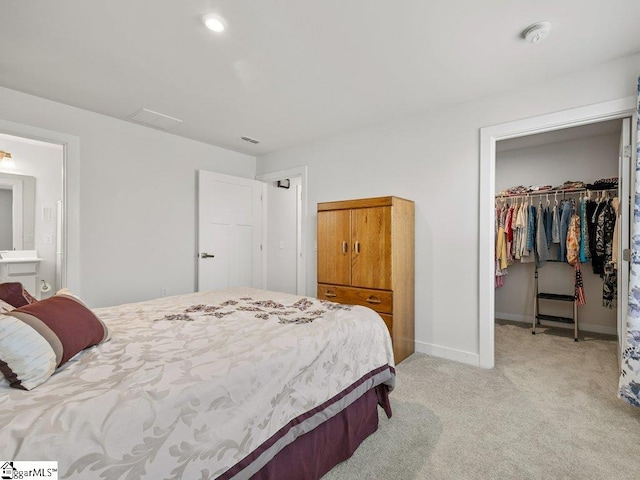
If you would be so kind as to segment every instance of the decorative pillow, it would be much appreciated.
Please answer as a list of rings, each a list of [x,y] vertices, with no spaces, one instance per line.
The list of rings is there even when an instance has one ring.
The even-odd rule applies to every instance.
[[[10,383],[11,387],[30,390],[44,382],[54,373],[56,369],[84,349],[109,339],[109,332],[106,325],[76,297],[64,294],[55,296],[16,309],[0,316],[0,370]]]
[[[16,308],[18,308],[38,301],[24,289],[20,282],[8,282],[4,283],[0,283],[0,299]]]
[[[15,307],[14,307],[3,300],[0,300],[0,314],[2,314],[11,311],[15,309]]]

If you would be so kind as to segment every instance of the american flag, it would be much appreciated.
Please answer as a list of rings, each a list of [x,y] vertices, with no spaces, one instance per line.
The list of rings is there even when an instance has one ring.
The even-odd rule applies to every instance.
[[[584,294],[584,288],[582,275],[580,265],[579,258],[575,263],[575,293],[574,297],[578,305],[584,305],[586,302]]]

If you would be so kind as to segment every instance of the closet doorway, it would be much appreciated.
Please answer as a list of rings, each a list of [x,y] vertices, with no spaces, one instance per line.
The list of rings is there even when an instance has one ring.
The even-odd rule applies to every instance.
[[[263,272],[265,272],[264,284],[268,290],[271,290],[300,295],[306,295],[306,289],[305,258],[303,244],[304,233],[306,229],[306,204],[307,166],[260,175],[255,178],[265,183],[265,196],[263,204],[265,223],[263,242],[265,251]]]
[[[630,184],[629,152],[622,151],[621,146],[629,145],[631,118],[622,118],[499,141],[496,145],[496,213],[502,213],[512,240],[508,244],[509,265],[496,283],[495,298],[495,320],[515,321],[531,328],[535,314],[536,291],[572,296],[575,288],[575,268],[560,257],[566,257],[566,247],[561,249],[562,225],[552,236],[552,228],[537,228],[541,233],[548,229],[548,259],[537,269],[533,254],[521,257],[516,247],[518,233],[526,228],[510,228],[516,225],[515,216],[532,207],[548,216],[550,227],[555,216],[558,225],[564,204],[583,221],[585,228],[580,229],[585,238],[581,252],[581,272],[585,304],[575,308],[571,300],[555,301],[546,298],[538,299],[538,319],[542,313],[547,318],[538,322],[541,327],[567,328],[569,338],[574,332],[575,323],[568,323],[577,312],[579,336],[598,333],[623,339],[629,263],[615,257],[617,275],[606,274],[610,267],[604,265],[602,257],[595,254],[595,244],[607,236],[596,228],[598,213],[606,210],[614,218],[612,204],[626,205],[619,209],[616,254],[629,248],[628,211]],[[613,246],[613,234],[601,244],[610,250]],[[522,185],[534,191],[520,193]]]
[[[491,369],[494,365],[495,282],[495,207],[496,181],[496,148],[499,141],[531,136],[547,132],[554,132],[577,127],[626,118],[635,118],[636,100],[633,96],[617,100],[488,127],[481,129],[480,181],[479,292],[479,366]],[[628,230],[620,233],[628,237],[629,219],[629,198],[625,195],[626,201],[621,201],[621,214],[624,220],[620,223]],[[633,185],[632,172],[618,174],[622,185]],[[631,148],[630,157],[625,159],[628,165],[635,165],[635,151]],[[625,298],[620,303],[622,309],[626,308],[626,297],[619,291],[619,298]],[[626,317],[625,312],[617,315],[618,322]],[[628,265],[622,269],[623,274],[628,269]],[[628,287],[628,281],[625,277],[625,283]]]

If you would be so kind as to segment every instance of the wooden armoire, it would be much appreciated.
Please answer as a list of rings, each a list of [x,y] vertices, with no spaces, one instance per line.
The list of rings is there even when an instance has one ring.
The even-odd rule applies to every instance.
[[[378,312],[387,325],[392,338],[395,362],[399,363],[414,352],[414,300],[415,242],[414,238],[415,210],[413,201],[391,196],[353,200],[319,203],[317,210],[317,292],[318,298],[346,304],[364,305]]]

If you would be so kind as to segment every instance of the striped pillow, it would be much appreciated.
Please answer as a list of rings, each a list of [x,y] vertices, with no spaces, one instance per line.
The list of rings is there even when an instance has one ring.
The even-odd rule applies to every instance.
[[[50,298],[24,306],[7,313],[0,315],[0,369],[12,387],[26,390],[30,390],[44,382],[55,373],[56,369],[84,349],[109,339],[109,331],[105,324],[77,298],[70,295],[56,295]]]

